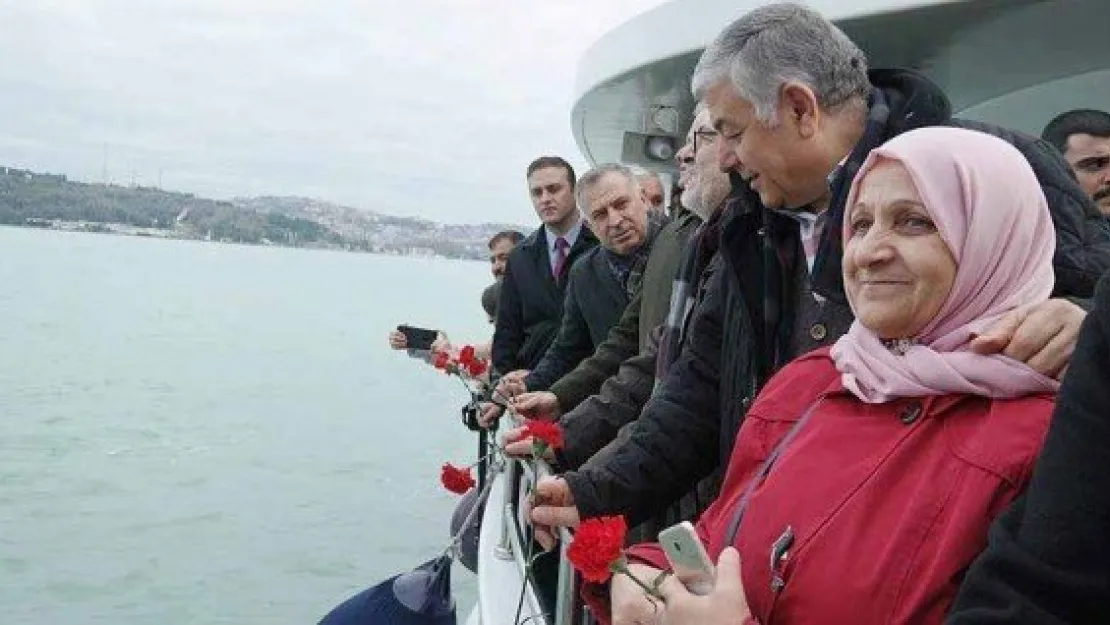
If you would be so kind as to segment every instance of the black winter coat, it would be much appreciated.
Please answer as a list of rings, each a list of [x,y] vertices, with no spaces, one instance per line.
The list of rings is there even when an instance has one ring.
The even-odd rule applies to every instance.
[[[502,375],[520,369],[531,369],[540,361],[558,331],[563,311],[566,280],[557,285],[552,273],[545,228],[541,227],[518,244],[509,257],[500,290],[497,316],[491,354],[495,370]],[[568,254],[567,263],[572,263],[597,245],[597,238],[583,225],[581,232]]]
[[[1034,625],[1101,624],[1110,622],[1110,273],[1100,283],[1094,309],[1086,320],[1062,386],[1047,437],[1027,491],[992,527],[988,547],[971,567],[948,620],[948,625]]]

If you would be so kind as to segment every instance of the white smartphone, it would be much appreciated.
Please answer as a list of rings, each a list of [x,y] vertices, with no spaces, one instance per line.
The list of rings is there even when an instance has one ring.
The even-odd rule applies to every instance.
[[[662,547],[673,569],[675,575],[693,594],[705,596],[712,591],[715,578],[715,568],[693,526],[690,522],[681,522],[660,532],[658,537]]]

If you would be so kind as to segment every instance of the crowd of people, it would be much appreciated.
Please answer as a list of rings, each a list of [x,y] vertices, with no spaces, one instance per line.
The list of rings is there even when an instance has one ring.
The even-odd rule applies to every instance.
[[[524,172],[540,226],[527,237],[489,242],[498,291],[491,348],[496,400],[483,406],[481,424],[494,428],[505,407],[560,423],[565,445],[548,456],[560,475],[539,482],[529,514],[539,543],[551,548],[557,527],[575,527],[586,518],[623,515],[633,526],[626,553],[637,580],[657,580],[662,603],[626,575],[582,590],[598,620],[620,624],[948,623],[952,625],[1110,622],[1110,487],[1106,473],[1110,436],[1110,113],[1085,109],[1062,113],[1046,125],[1041,138],[953,116],[946,94],[922,75],[907,69],[870,68],[865,53],[824,16],[804,6],[782,2],[755,9],[728,25],[704,50],[691,81],[698,108],[677,160],[679,196],[668,211],[661,181],[618,164],[601,164],[578,178],[564,158],[544,156]],[[695,596],[674,575],[655,538],[660,529],[691,519],[717,568],[713,591]],[[529,454],[530,442],[507,443],[509,453]]]

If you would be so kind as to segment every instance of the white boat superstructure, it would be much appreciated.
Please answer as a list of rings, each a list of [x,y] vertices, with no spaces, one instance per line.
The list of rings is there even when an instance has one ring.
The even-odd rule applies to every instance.
[[[1103,0],[812,0],[806,3],[834,20],[867,54],[871,68],[897,67],[917,69],[943,89],[960,117],[999,124],[1036,135],[1057,112],[1083,107],[1103,109],[1110,107],[1110,2]],[[763,3],[728,0],[678,0],[644,13],[605,35],[588,50],[579,64],[571,125],[579,148],[591,163],[622,161],[665,172],[673,171],[671,155],[691,123],[694,103],[689,90],[689,77],[704,46],[728,23]],[[670,152],[660,146],[669,141]]]
[[[897,67],[917,69],[943,89],[961,117],[989,122],[1036,134],[1056,113],[1080,107],[1110,108],[1110,0],[810,0],[808,4],[833,19],[866,51],[872,68]],[[673,155],[691,122],[694,103],[689,88],[690,75],[703,48],[726,24],[764,3],[729,0],[676,0],[632,19],[601,38],[580,60],[571,123],[577,145],[590,163],[623,162],[665,173],[674,172]],[[577,597],[577,582],[565,559],[561,560],[554,604],[546,615],[536,588],[525,576],[526,532],[519,508],[536,477],[532,468],[515,462],[491,478],[497,480],[483,516],[478,569],[480,598],[468,624],[501,625],[520,623],[575,625],[591,622]],[[529,586],[518,618],[520,589]]]

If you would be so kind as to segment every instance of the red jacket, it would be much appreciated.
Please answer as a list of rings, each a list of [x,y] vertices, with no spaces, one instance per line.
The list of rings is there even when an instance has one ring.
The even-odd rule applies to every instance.
[[[738,500],[769,454],[812,404],[821,403],[780,456],[764,482],[753,493],[735,544],[741,554],[743,586],[754,617],[764,624],[940,624],[972,559],[985,547],[989,523],[1026,487],[1052,412],[1054,396],[1040,395],[1014,400],[992,400],[967,395],[900,400],[881,405],[866,405],[844,390],[827,350],[818,350],[788,365],[767,384],[740,429],[719,497],[698,522],[698,530],[714,561],[722,550]],[[659,545],[647,544],[630,549],[631,558],[669,569]]]

